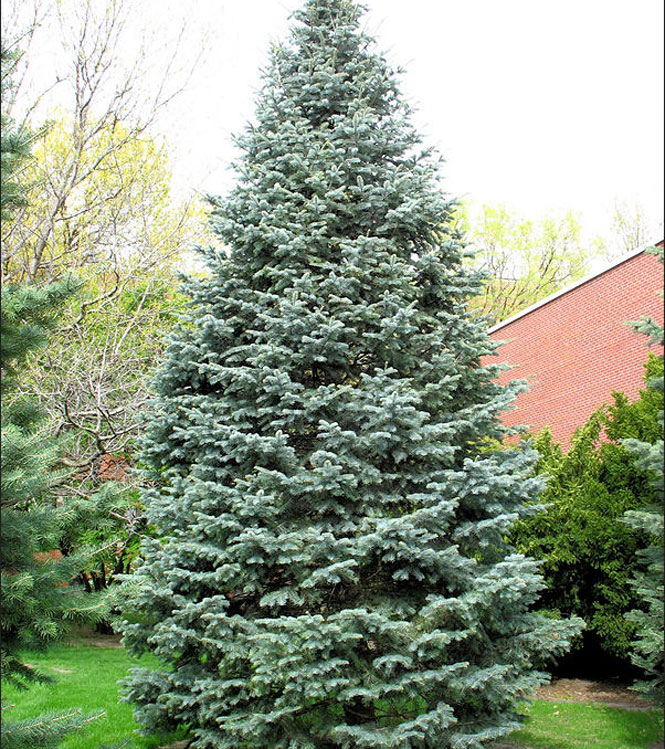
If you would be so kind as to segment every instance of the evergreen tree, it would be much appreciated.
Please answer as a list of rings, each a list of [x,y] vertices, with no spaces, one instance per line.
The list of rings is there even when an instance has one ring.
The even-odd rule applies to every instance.
[[[74,556],[64,559],[57,553],[60,536],[75,518],[67,505],[57,505],[52,490],[62,480],[62,474],[54,469],[60,447],[56,440],[46,438],[41,428],[42,416],[38,404],[17,394],[17,382],[27,354],[46,342],[47,333],[62,302],[75,288],[70,279],[44,288],[22,286],[2,287],[0,357],[2,372],[1,460],[2,468],[0,489],[1,523],[0,563],[1,575],[1,679],[25,687],[31,682],[47,678],[23,663],[19,653],[25,650],[42,649],[66,630],[72,619],[92,620],[100,614],[101,601],[83,595],[70,583],[80,567],[81,559]],[[2,703],[3,746],[35,749],[56,746],[62,737],[81,727],[94,716],[83,716],[79,709],[41,716],[27,721],[7,722],[6,705]],[[2,162],[1,195],[3,218],[23,201],[20,178],[21,165],[29,155],[29,134],[13,125],[3,109]],[[3,47],[2,101],[4,105],[9,81],[4,67],[9,58]]]
[[[84,563],[85,554],[74,554],[64,557],[59,553],[59,541],[76,523],[79,512],[67,502],[58,505],[53,491],[62,480],[63,473],[55,469],[61,446],[58,441],[45,435],[41,410],[33,400],[16,396],[16,377],[25,356],[44,340],[59,305],[72,291],[71,281],[40,289],[26,286],[2,289],[1,326],[2,396],[1,489],[1,531],[0,564],[2,572],[1,595],[1,678],[24,687],[45,677],[23,663],[22,652],[42,649],[70,629],[72,621],[95,621],[105,614],[105,605],[102,600],[87,595],[72,582]],[[91,716],[83,716],[79,709],[10,724],[3,704],[3,747],[55,747],[62,736],[82,727]]]
[[[634,643],[633,663],[646,671],[647,679],[636,683],[635,688],[650,697],[662,702],[665,695],[664,688],[665,659],[663,638],[664,596],[665,578],[663,552],[664,512],[665,493],[664,488],[664,469],[663,410],[659,415],[660,434],[658,439],[647,441],[634,438],[625,440],[623,444],[635,457],[637,465],[650,475],[657,496],[654,504],[647,508],[626,513],[625,521],[630,527],[648,533],[652,543],[638,553],[643,569],[634,579],[633,586],[643,602],[643,607],[629,612],[628,617],[636,626],[636,639]],[[650,338],[650,342],[663,346],[665,329],[651,318],[644,318],[633,326]],[[664,386],[664,379],[662,375],[648,381],[648,386],[662,393]],[[653,251],[663,263],[663,247],[657,247]]]
[[[42,649],[67,631],[72,619],[94,620],[102,615],[104,608],[102,600],[87,596],[70,583],[84,564],[85,554],[72,554],[64,558],[58,552],[62,537],[71,531],[81,513],[77,505],[66,501],[57,501],[55,492],[66,474],[56,468],[62,448],[61,440],[46,436],[43,414],[33,399],[17,396],[16,378],[24,358],[39,345],[43,344],[59,307],[76,287],[69,280],[42,288],[22,286],[2,289],[1,331],[2,391],[2,459],[1,492],[2,524],[2,678],[24,683],[32,680],[34,673],[15,658],[20,650]]]
[[[162,669],[134,669],[124,688],[145,731],[190,726],[195,747],[478,747],[519,725],[517,703],[548,678],[535,663],[566,650],[580,620],[557,622],[528,611],[543,584],[535,562],[515,553],[505,540],[507,530],[542,487],[531,475],[534,454],[528,450],[486,451],[484,444],[505,435],[497,416],[515,394],[495,384],[498,366],[480,367],[480,358],[492,351],[483,323],[466,315],[465,300],[479,285],[463,268],[464,245],[450,222],[454,202],[445,200],[437,184],[437,162],[420,145],[390,68],[359,28],[360,8],[347,0],[309,0],[296,15],[290,43],[275,47],[257,110],[258,121],[238,141],[244,152],[238,185],[226,201],[212,197],[214,229],[231,253],[205,251],[211,276],[189,285],[193,310],[172,340],[156,383],[157,396],[143,454],[154,487],[147,496],[149,518],[164,536],[144,543],[142,564],[126,588],[125,643],[131,653],[152,651],[162,659]]]
[[[30,155],[30,148],[32,141],[32,134],[24,128],[15,126],[8,114],[5,105],[12,90],[11,83],[16,57],[6,46],[4,40],[0,45],[0,83],[2,91],[2,104],[0,138],[0,144],[2,191],[0,199],[0,213],[2,220],[9,218],[13,210],[24,203],[24,197],[19,177],[21,171]]]

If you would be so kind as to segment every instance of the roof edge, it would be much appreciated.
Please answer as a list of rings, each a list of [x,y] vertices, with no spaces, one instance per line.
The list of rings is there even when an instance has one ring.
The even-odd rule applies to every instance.
[[[599,270],[591,273],[585,276],[581,279],[566,287],[559,290],[539,301],[534,303],[508,318],[496,324],[488,329],[488,335],[543,306],[563,295],[588,282],[621,264],[644,252],[649,248],[663,244],[663,239],[646,245],[630,252],[613,261]]]

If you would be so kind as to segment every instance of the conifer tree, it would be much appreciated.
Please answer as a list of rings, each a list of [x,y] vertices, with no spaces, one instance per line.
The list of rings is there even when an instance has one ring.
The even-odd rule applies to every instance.
[[[31,286],[2,286],[0,357],[2,372],[0,391],[2,395],[1,448],[2,471],[0,488],[1,522],[0,566],[1,574],[1,679],[25,688],[32,682],[47,678],[23,663],[22,650],[40,650],[65,632],[73,620],[93,620],[104,612],[101,600],[85,596],[70,584],[81,566],[81,559],[74,556],[64,559],[57,554],[60,537],[77,516],[68,506],[56,505],[52,490],[62,479],[62,473],[55,469],[59,448],[58,440],[46,438],[41,428],[43,416],[37,403],[17,394],[17,383],[27,355],[45,342],[59,307],[76,287],[70,279],[41,288]],[[76,708],[21,721],[7,720],[7,704],[2,702],[2,745],[8,749],[37,749],[57,746],[64,736],[83,727],[94,715],[85,716]],[[21,178],[21,166],[29,156],[30,132],[15,126],[4,110],[10,71],[5,66],[11,63],[11,55],[2,47],[2,166],[1,199],[3,219],[24,201]]]
[[[17,55],[8,49],[3,40],[0,46],[0,84],[2,91],[2,104],[0,138],[1,172],[2,178],[2,190],[0,198],[0,215],[3,220],[9,218],[13,210],[23,204],[25,200],[19,176],[26,161],[29,157],[32,140],[32,134],[24,128],[15,126],[5,109],[5,103],[11,94],[12,89],[11,83]]]
[[[68,630],[73,619],[93,620],[102,615],[104,609],[100,599],[84,595],[82,590],[70,585],[83,564],[83,557],[75,554],[64,558],[58,553],[60,540],[80,514],[74,504],[57,502],[54,490],[63,480],[63,471],[56,468],[62,441],[46,436],[43,427],[43,414],[33,399],[17,396],[15,379],[25,356],[45,339],[58,307],[74,288],[70,280],[42,288],[23,286],[2,289],[2,468],[1,485],[2,533],[1,563],[2,567],[2,677],[25,685],[34,679],[34,671],[22,665],[16,654],[23,650],[41,650]]]
[[[213,198],[213,227],[230,252],[205,251],[211,275],[190,285],[191,313],[174,336],[157,380],[153,416],[144,444],[144,459],[154,486],[147,495],[149,517],[163,537],[146,542],[138,573],[126,584],[125,643],[131,653],[153,651],[164,667],[135,670],[125,683],[125,698],[135,704],[135,716],[147,732],[189,725],[195,747],[479,747],[519,724],[516,704],[547,679],[536,663],[565,650],[580,621],[555,622],[528,611],[543,584],[534,561],[517,554],[505,541],[506,531],[542,487],[531,475],[534,454],[528,450],[487,451],[486,442],[506,435],[497,418],[515,393],[496,384],[497,366],[481,367],[480,358],[492,351],[483,323],[466,315],[465,301],[479,283],[463,269],[464,244],[449,220],[454,207],[437,186],[437,160],[421,146],[391,69],[359,27],[361,10],[349,0],[308,0],[296,17],[289,43],[274,48],[257,109],[257,121],[238,141],[244,152],[238,185],[226,200]]]
[[[653,505],[644,509],[627,512],[624,519],[630,527],[649,533],[651,544],[638,552],[643,569],[633,580],[633,587],[643,602],[643,607],[629,612],[628,617],[636,626],[636,636],[632,658],[633,663],[644,670],[646,678],[636,683],[635,688],[647,696],[662,701],[665,695],[664,686],[665,655],[663,642],[664,588],[665,577],[663,551],[665,485],[664,480],[664,468],[663,411],[659,413],[660,437],[652,442],[635,439],[626,439],[623,444],[635,456],[636,464],[650,475],[657,497]],[[664,328],[651,318],[644,318],[632,326],[649,337],[649,342],[664,346]],[[647,386],[663,392],[665,378],[661,376],[650,379]],[[663,263],[663,247],[656,247],[652,251]]]
[[[73,621],[95,622],[107,613],[104,600],[87,595],[72,583],[88,556],[74,553],[64,558],[58,551],[60,539],[75,524],[80,513],[70,503],[58,504],[52,490],[62,481],[63,473],[55,468],[61,447],[58,440],[45,436],[42,413],[33,399],[16,397],[16,380],[25,356],[45,339],[59,306],[74,288],[70,280],[43,288],[26,286],[3,288],[1,308],[2,416],[1,422],[2,442],[0,567],[2,572],[1,597],[1,679],[25,687],[47,677],[24,664],[25,651],[42,650],[69,630]],[[2,746],[30,749],[56,746],[64,736],[83,727],[94,715],[84,715],[76,708],[11,723],[11,714],[2,703]]]

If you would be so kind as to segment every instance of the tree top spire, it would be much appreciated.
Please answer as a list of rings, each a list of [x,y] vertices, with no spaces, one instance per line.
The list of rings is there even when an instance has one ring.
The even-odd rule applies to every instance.
[[[352,0],[307,0],[303,8],[294,12],[293,17],[309,26],[329,25],[333,27],[339,25],[340,22],[356,26],[361,15],[368,10],[365,6],[357,3]]]

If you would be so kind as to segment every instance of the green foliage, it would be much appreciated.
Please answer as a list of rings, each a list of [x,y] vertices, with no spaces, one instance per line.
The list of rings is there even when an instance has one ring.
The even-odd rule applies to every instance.
[[[64,280],[44,287],[24,285],[14,286],[2,286],[2,317],[0,323],[1,340],[0,349],[2,372],[1,386],[3,394],[17,389],[17,374],[25,368],[26,359],[30,353],[46,345],[49,333],[54,329],[57,312],[78,287],[71,277]]]
[[[132,666],[158,666],[158,660],[148,654],[140,660],[130,659],[114,638],[94,636],[82,629],[69,642],[56,644],[43,653],[30,653],[30,661],[39,671],[54,674],[53,681],[37,684],[26,693],[11,685],[3,685],[3,696],[12,706],[7,712],[7,723],[11,726],[13,721],[25,721],[51,710],[67,713],[71,705],[79,705],[85,714],[100,715],[81,730],[74,731],[62,741],[61,749],[149,749],[169,745],[183,736],[176,734],[138,738],[134,732],[138,727],[132,718],[131,707],[118,701],[118,681],[125,676]]]
[[[630,404],[622,393],[614,393],[614,404],[609,407],[609,419],[606,426],[607,435],[615,444],[625,439],[634,439],[652,444],[657,442],[662,436],[662,426],[658,417],[659,412],[663,407],[663,391],[656,384],[663,375],[663,359],[650,353],[645,364],[645,372],[644,377],[647,387],[640,391],[639,398]],[[608,445],[606,450],[612,454],[616,453],[625,457],[625,452],[613,445]]]
[[[274,48],[254,124],[237,140],[244,152],[238,185],[226,199],[212,198],[214,230],[230,252],[204,251],[211,275],[188,284],[192,305],[173,337],[156,382],[156,396],[142,454],[153,486],[143,494],[160,537],[143,543],[141,564],[127,586],[124,637],[130,653],[154,652],[162,667],[133,670],[124,692],[145,732],[190,725],[195,747],[477,746],[500,737],[519,724],[518,703],[546,678],[541,664],[566,650],[580,620],[556,621],[528,611],[543,584],[535,562],[518,554],[505,540],[507,530],[541,489],[530,450],[486,451],[491,440],[506,436],[498,415],[512,400],[517,386],[504,389],[495,382],[498,366],[480,367],[481,357],[494,351],[483,324],[466,313],[466,299],[478,289],[478,278],[464,268],[465,245],[452,223],[453,205],[437,187],[438,162],[422,149],[392,71],[360,28],[360,8],[347,0],[308,0],[297,14],[290,42]]]
[[[12,80],[17,54],[9,50],[3,41],[0,47],[0,54],[2,101],[1,124],[0,132],[1,178],[0,215],[3,222],[10,219],[14,211],[25,204],[25,184],[21,177],[29,159],[33,136],[28,130],[15,124],[7,112],[6,103],[12,94]]]
[[[647,696],[662,702],[664,694],[663,685],[663,633],[662,629],[664,616],[663,591],[664,568],[663,561],[663,514],[662,503],[641,511],[627,512],[623,519],[630,528],[646,532],[651,542],[647,547],[639,550],[637,559],[639,571],[631,582],[640,602],[640,607],[632,610],[627,614],[627,619],[635,625],[636,636],[633,643],[632,662],[644,671],[647,678],[637,682],[635,688]],[[663,455],[662,442],[658,457],[662,465]]]
[[[495,206],[483,205],[477,210],[465,204],[456,209],[455,218],[467,232],[470,244],[474,251],[473,264],[482,270],[486,277],[482,291],[470,300],[471,308],[487,316],[490,323],[500,322],[585,275],[594,253],[581,239],[581,227],[576,217],[571,213],[538,221],[526,220],[515,215],[502,205]]]
[[[2,470],[0,487],[1,523],[0,564],[1,576],[1,679],[24,688],[45,677],[22,661],[18,651],[44,649],[46,645],[61,636],[72,620],[94,621],[103,606],[102,601],[83,597],[71,582],[81,561],[75,557],[63,558],[57,553],[60,536],[72,518],[67,507],[58,501],[53,490],[62,482],[62,474],[54,469],[61,447],[57,440],[47,437],[43,428],[43,415],[35,401],[15,396],[27,357],[37,348],[44,345],[60,306],[73,291],[71,279],[41,288],[3,284],[1,311],[1,353],[2,378],[1,453]],[[83,716],[80,711],[51,712],[26,721],[8,724],[6,720],[7,704],[2,702],[2,746],[27,749],[56,746],[62,737],[96,716]],[[6,52],[3,47],[2,220],[25,202],[20,178],[21,165],[28,157],[29,140],[23,131],[12,131],[12,124],[4,115],[6,88]]]
[[[35,554],[57,549],[61,533],[71,519],[69,510],[56,502],[54,490],[62,482],[63,472],[54,469],[62,446],[60,441],[46,437],[43,426],[43,415],[35,403],[25,398],[11,399],[23,361],[32,348],[45,343],[48,330],[52,325],[59,305],[72,291],[71,283],[66,282],[41,289],[33,287],[3,288],[2,293],[2,463],[2,624],[3,678],[9,678],[17,667],[22,676],[28,675],[14,660],[13,653],[20,648],[39,647],[62,632],[68,618],[80,603],[72,592],[62,587],[73,577],[71,560],[37,562]]]
[[[2,729],[2,744],[5,749],[54,749],[61,745],[62,740],[72,733],[82,729],[85,724],[102,716],[102,712],[95,713],[85,716],[79,708],[60,712],[52,711],[44,713],[37,717],[16,721],[4,721]]]
[[[85,596],[72,582],[86,558],[86,554],[59,555],[60,540],[76,520],[71,507],[57,499],[55,491],[63,479],[63,472],[55,469],[62,447],[59,441],[49,437],[43,427],[43,415],[35,403],[23,398],[12,400],[11,395],[21,371],[21,363],[33,347],[43,343],[62,300],[72,291],[70,283],[41,288],[4,288],[2,292],[2,343],[3,393],[2,426],[1,525],[2,541],[0,551],[2,616],[1,620],[2,680],[25,687],[46,677],[26,665],[18,653],[25,650],[41,650],[64,634],[74,621],[96,621],[104,615],[106,604],[101,600]],[[7,725],[3,706],[3,747],[50,747],[58,744],[62,736],[83,725],[95,716],[84,716],[77,710],[46,714],[24,722]]]
[[[146,531],[145,513],[136,488],[104,480],[99,487],[71,500],[70,505],[77,518],[61,537],[61,547],[71,553],[82,548],[95,548],[95,553],[87,558],[77,577],[88,592],[99,592],[106,589],[116,581],[117,576],[129,573],[132,564],[137,557],[140,538]]]
[[[546,608],[580,616],[587,622],[589,632],[607,653],[628,659],[635,630],[634,620],[625,616],[639,601],[629,583],[637,568],[636,551],[647,541],[643,531],[630,528],[621,520],[626,512],[644,509],[655,501],[656,495],[648,471],[636,464],[631,453],[621,441],[626,437],[654,440],[663,435],[658,416],[663,407],[663,393],[647,387],[632,404],[620,393],[614,393],[614,404],[593,414],[585,425],[576,432],[568,452],[564,453],[546,430],[537,437],[534,446],[541,455],[536,469],[548,477],[547,487],[540,501],[549,506],[546,511],[518,523],[512,533],[518,550],[543,561],[543,571],[548,587],[541,600]],[[661,358],[650,357],[646,367],[646,380],[662,375],[663,365]],[[600,440],[602,429],[612,441]]]
[[[638,428],[626,435],[623,444],[635,459],[636,464],[648,477],[654,492],[654,502],[650,506],[625,513],[624,521],[629,527],[647,534],[648,544],[638,552],[639,571],[631,582],[641,604],[629,612],[627,618],[635,625],[636,635],[632,657],[633,663],[643,669],[647,678],[637,683],[634,688],[650,697],[663,701],[665,664],[663,636],[664,600],[664,570],[663,545],[665,492],[664,487],[663,394],[664,389],[663,360],[652,357],[652,370],[648,372],[648,392],[654,404],[661,406],[657,418],[658,432],[646,434]],[[658,325],[652,319],[644,318],[638,323],[634,323],[636,329],[651,337],[649,341],[663,345],[663,327]],[[653,252],[663,263],[663,247],[653,248]]]

